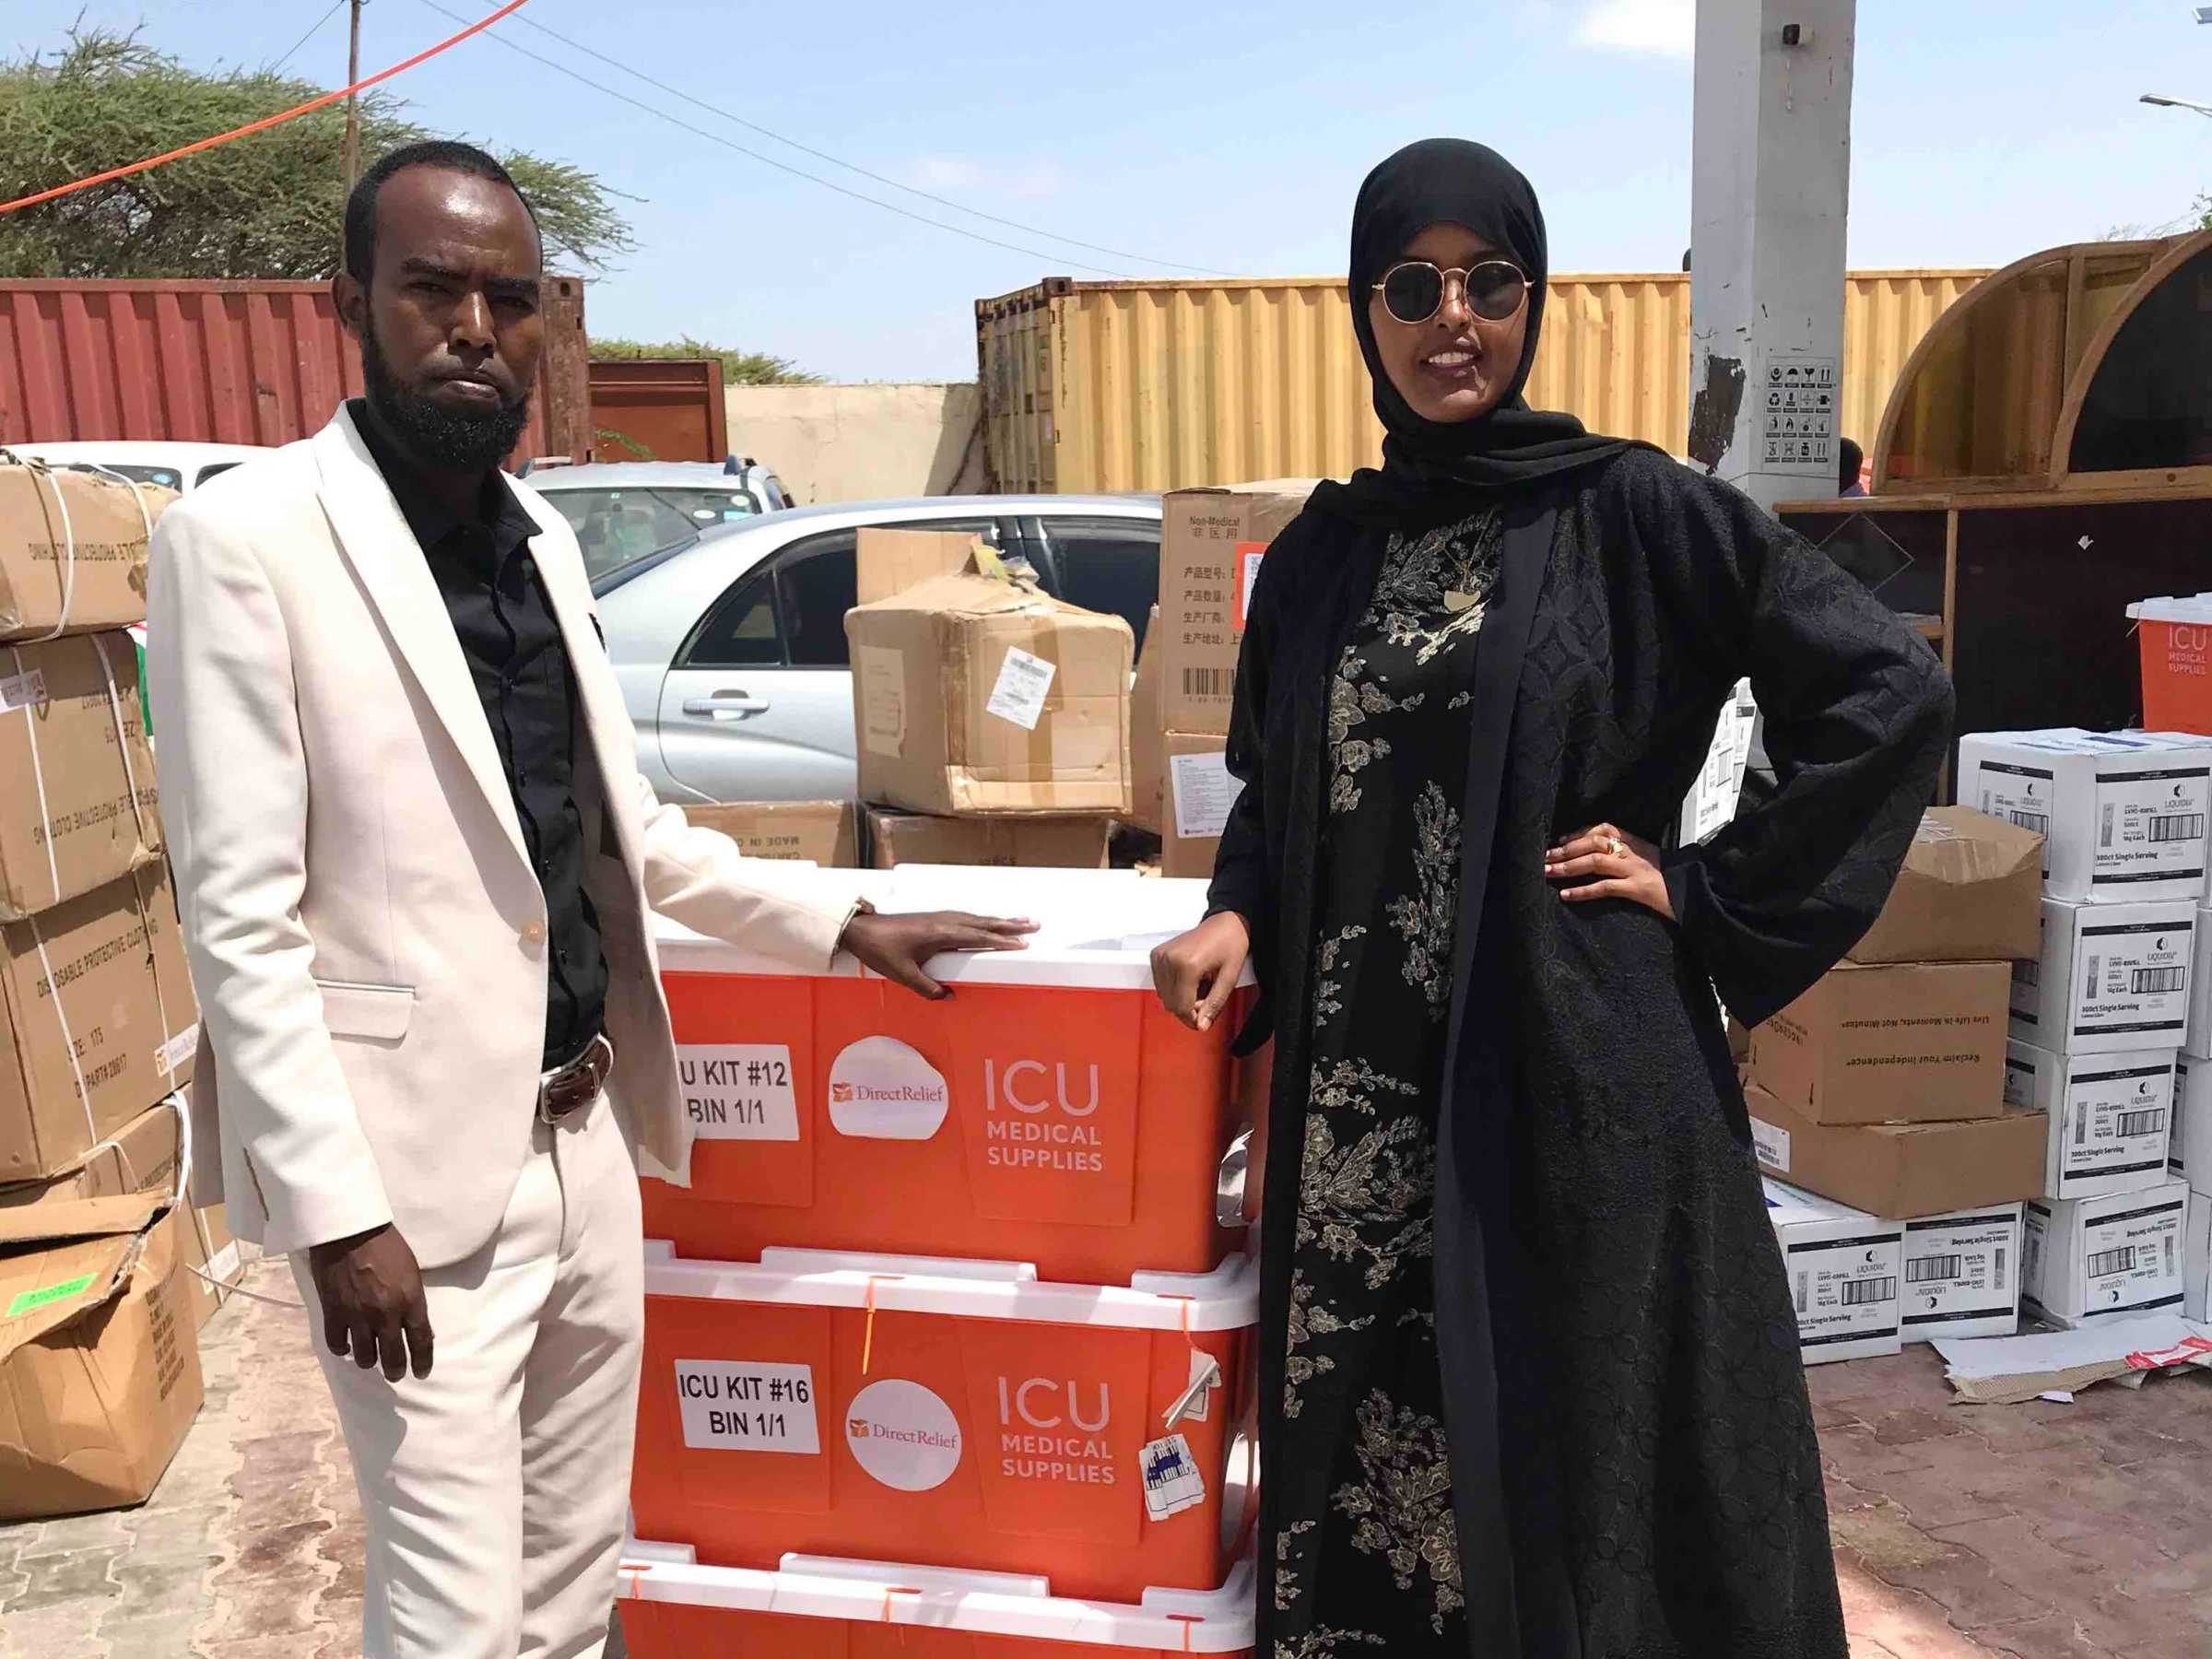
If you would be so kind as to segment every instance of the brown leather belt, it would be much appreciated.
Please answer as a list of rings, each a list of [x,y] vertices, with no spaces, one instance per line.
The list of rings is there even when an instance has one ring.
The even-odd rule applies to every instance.
[[[615,1052],[611,1041],[603,1034],[595,1037],[580,1056],[559,1069],[541,1077],[536,1117],[547,1124],[558,1124],[575,1112],[590,1105],[602,1093],[614,1067]]]

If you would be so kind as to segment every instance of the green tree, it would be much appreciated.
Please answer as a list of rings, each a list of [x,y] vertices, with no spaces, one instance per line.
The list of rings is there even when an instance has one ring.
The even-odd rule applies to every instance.
[[[2194,206],[2200,229],[2212,229],[2212,193],[2205,193],[2197,197]]]
[[[270,130],[134,176],[0,217],[0,276],[319,278],[334,275],[341,260],[344,106],[336,104]],[[0,200],[10,200],[188,144],[304,103],[324,88],[266,70],[195,71],[128,33],[73,29],[64,49],[0,61]],[[575,166],[519,152],[496,151],[536,207],[549,256],[596,270],[632,248],[627,223],[598,178]],[[361,153],[365,159],[435,134],[404,117],[405,101],[376,90],[360,99]]]
[[[597,360],[632,360],[712,358],[721,360],[724,385],[819,384],[821,376],[796,368],[790,360],[762,353],[742,351],[708,344],[686,336],[674,342],[648,343],[618,338],[591,340],[590,356]]]

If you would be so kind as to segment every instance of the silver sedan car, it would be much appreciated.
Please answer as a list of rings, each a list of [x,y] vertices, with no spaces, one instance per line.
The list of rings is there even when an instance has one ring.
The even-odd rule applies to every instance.
[[[1141,643],[1158,588],[1161,507],[1158,497],[954,497],[795,509],[713,527],[685,542],[595,579],[601,625],[638,736],[641,767],[663,799],[681,802],[849,798],[855,791],[855,737],[844,616],[856,601],[856,532],[867,526],[973,533],[1033,564],[1045,589],[1076,605],[1126,618]]]

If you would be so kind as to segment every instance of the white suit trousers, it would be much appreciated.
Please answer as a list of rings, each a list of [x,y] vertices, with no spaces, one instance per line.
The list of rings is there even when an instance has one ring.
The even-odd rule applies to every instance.
[[[476,1255],[424,1274],[434,1348],[430,1376],[392,1382],[329,1352],[304,1252],[292,1258],[355,1469],[366,1524],[364,1659],[595,1659],[603,1651],[626,1524],[642,1326],[641,1221],[632,1153],[605,1097],[558,1129],[540,1124],[500,1230]]]

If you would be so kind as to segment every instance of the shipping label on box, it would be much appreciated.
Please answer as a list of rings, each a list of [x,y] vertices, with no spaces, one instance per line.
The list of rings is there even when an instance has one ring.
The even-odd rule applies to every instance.
[[[1681,834],[1685,841],[1702,841],[1735,818],[1759,712],[1747,680],[1739,682],[1722,712],[1706,759],[1684,806]]]
[[[2018,1204],[1906,1221],[1902,1250],[1904,1310],[1901,1335],[1905,1342],[2015,1335],[2018,1324],[2024,1206]]]
[[[1226,735],[1245,617],[1265,551],[1280,530],[1302,512],[1314,481],[1295,480],[1172,491],[1163,500],[1159,601],[1162,654],[1160,693],[1165,729],[1194,735]]]
[[[1771,1180],[1765,1183],[1769,1210],[1783,1256],[1806,1364],[1897,1354],[1901,1347],[1901,1300],[1902,1223],[1874,1220]]]
[[[2192,901],[2136,904],[2087,904],[2048,898],[2043,904],[2041,957],[2014,965],[2011,1021],[2015,1037],[2046,1050],[2073,1053],[2120,1053],[2183,1046],[2188,1030],[2198,907]]]
[[[2046,885],[2052,897],[2104,901],[2202,897],[2206,889],[2207,815],[2212,813],[2212,740],[2156,734],[2102,734],[2062,731],[1971,735],[1960,742],[1959,801],[2046,837]]]
[[[2175,1084],[2175,1058],[2170,1051],[2088,1056],[2064,1056],[2016,1041],[2007,1046],[2006,1103],[2046,1112],[2050,1124],[2043,1196],[2054,1198],[2093,1197],[2142,1190],[2165,1182]]]
[[[2183,1257],[2190,1206],[2188,1187],[2172,1182],[2156,1189],[2100,1198],[2029,1203],[2026,1213],[2024,1300],[2047,1317],[2065,1325],[2179,1308],[2184,1297]]]

